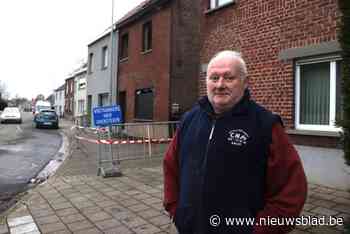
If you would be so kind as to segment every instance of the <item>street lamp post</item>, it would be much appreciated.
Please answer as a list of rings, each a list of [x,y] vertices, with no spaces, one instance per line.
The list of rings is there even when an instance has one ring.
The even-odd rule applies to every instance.
[[[115,82],[113,78],[114,72],[114,32],[114,0],[112,0],[112,10],[111,23],[110,42],[110,105],[115,105],[116,103],[115,93],[116,91]]]
[[[114,77],[114,68],[113,70],[114,64],[114,0],[112,0],[112,20],[111,24],[110,41],[110,90],[109,101],[110,105],[116,105],[116,100],[115,96],[116,90],[115,84],[116,84]],[[112,144],[110,144],[109,147],[109,152],[111,160],[111,168],[109,168],[105,170],[103,170],[102,176],[105,177],[118,177],[122,176],[122,174],[119,168],[119,157],[117,152],[117,158],[115,161],[114,158]],[[108,134],[108,138],[111,139],[112,137],[112,125],[110,125],[109,128]]]

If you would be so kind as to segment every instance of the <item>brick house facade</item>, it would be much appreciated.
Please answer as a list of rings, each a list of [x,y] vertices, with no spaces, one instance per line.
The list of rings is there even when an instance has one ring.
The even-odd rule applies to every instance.
[[[336,146],[338,142],[339,130],[333,126],[333,122],[339,112],[340,81],[339,77],[340,47],[337,41],[337,24],[340,14],[337,4],[337,0],[272,0],[268,1],[246,0],[237,1],[229,0],[201,0],[201,39],[200,60],[201,66],[198,96],[206,95],[205,78],[205,71],[210,58],[216,53],[222,50],[229,49],[240,51],[247,63],[250,88],[253,98],[268,109],[281,115],[288,132],[295,143],[322,146]],[[324,80],[326,84],[319,88],[313,88],[322,82],[316,79]]]
[[[144,121],[165,121],[177,119],[180,114],[189,109],[197,99],[199,52],[199,34],[200,4],[187,0],[146,0],[117,22],[117,28],[119,32],[118,85],[118,99],[124,113],[125,122]]]
[[[65,95],[64,100],[65,98],[64,112],[64,116],[69,119],[72,119],[73,117],[74,105],[74,76],[70,77],[68,77],[65,81],[65,91],[64,93]]]

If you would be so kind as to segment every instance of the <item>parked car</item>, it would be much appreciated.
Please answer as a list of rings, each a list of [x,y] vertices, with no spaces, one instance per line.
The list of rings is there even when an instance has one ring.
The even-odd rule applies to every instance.
[[[55,110],[50,110],[46,109],[48,110],[43,110],[38,113],[34,118],[35,126],[37,128],[45,127],[58,129],[59,127],[59,119],[57,113],[56,114]]]
[[[18,107],[6,107],[1,114],[0,118],[0,122],[3,123],[9,122],[22,123],[22,118],[21,113]]]

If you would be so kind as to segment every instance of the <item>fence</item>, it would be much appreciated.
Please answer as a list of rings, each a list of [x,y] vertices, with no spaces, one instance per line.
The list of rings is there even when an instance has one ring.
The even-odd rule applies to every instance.
[[[82,115],[80,116],[75,116],[74,118],[74,122],[77,126],[88,127],[90,123],[90,120],[88,115]]]
[[[159,157],[163,156],[171,139],[173,138],[178,122],[149,122],[145,123],[129,123],[113,125],[109,127],[105,128],[94,129],[81,127],[76,127],[75,131],[76,146],[82,149],[86,149],[88,144],[96,144],[98,171],[106,170],[106,168],[118,167],[119,163],[125,160],[146,159],[150,159],[153,157]]]

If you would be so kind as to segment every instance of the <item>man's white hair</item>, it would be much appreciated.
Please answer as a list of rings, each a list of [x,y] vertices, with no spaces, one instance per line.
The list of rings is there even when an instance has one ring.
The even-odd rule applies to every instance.
[[[215,60],[223,58],[228,58],[233,60],[238,61],[239,68],[240,70],[241,78],[244,79],[247,77],[247,67],[245,62],[243,58],[242,57],[241,53],[237,52],[238,51],[225,50],[223,51],[221,51],[214,55],[209,62],[208,67],[208,69]]]

